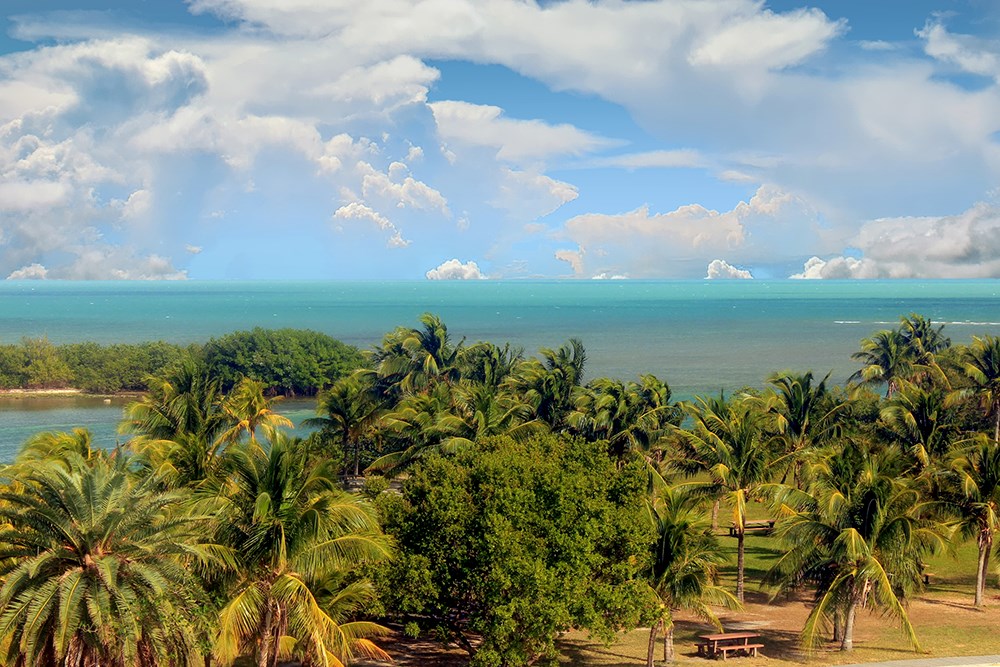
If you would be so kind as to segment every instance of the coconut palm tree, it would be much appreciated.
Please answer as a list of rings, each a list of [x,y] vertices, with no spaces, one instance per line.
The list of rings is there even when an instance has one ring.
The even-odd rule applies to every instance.
[[[119,426],[118,432],[135,436],[129,442],[129,446],[138,456],[139,463],[153,471],[162,482],[174,487],[195,486],[215,472],[229,444],[218,437],[225,432],[230,419],[222,407],[223,398],[217,379],[211,377],[205,367],[192,360],[188,360],[159,377],[150,379],[150,391],[140,399],[126,406],[124,419]]]
[[[851,376],[851,380],[870,385],[886,385],[886,398],[891,397],[896,390],[899,380],[910,376],[915,362],[914,349],[899,330],[883,330],[861,341],[861,350],[853,354],[851,358],[862,362],[863,367]]]
[[[303,470],[299,457],[289,456],[287,440],[281,436],[264,447],[244,447],[232,452],[229,476],[207,488],[202,497],[216,508],[215,540],[237,554],[228,600],[219,613],[219,634],[214,653],[223,664],[230,664],[240,653],[251,652],[258,667],[274,667],[282,653],[309,657],[317,664],[342,664],[355,653],[381,658],[386,656],[366,637],[382,630],[371,624],[342,624],[343,608],[333,615],[322,603],[324,582],[336,575],[350,573],[363,564],[380,560],[388,556],[388,542],[381,532],[373,509],[357,497],[337,489],[335,473],[323,464]]]
[[[740,609],[740,604],[733,595],[717,584],[718,568],[727,562],[724,551],[705,520],[696,496],[686,494],[680,489],[662,488],[648,505],[650,519],[657,536],[652,551],[652,560],[649,583],[660,604],[659,619],[651,626],[647,655],[647,667],[653,667],[656,637],[662,632],[664,637],[664,661],[673,660],[673,613],[678,610],[692,611],[721,630],[722,626],[710,605],[725,606],[732,609]]]
[[[773,463],[776,457],[774,439],[768,430],[769,416],[759,409],[759,404],[747,396],[726,402],[720,399],[707,399],[699,397],[695,403],[683,403],[682,407],[693,423],[690,430],[676,429],[678,447],[671,464],[689,473],[704,472],[709,478],[705,481],[692,482],[686,485],[697,494],[721,500],[732,507],[733,524],[737,539],[737,599],[742,603],[744,598],[745,531],[748,503],[763,498],[774,473]]]
[[[973,343],[962,352],[962,372],[972,386],[957,390],[956,397],[973,399],[981,405],[987,418],[993,418],[994,426],[994,443],[1000,443],[1000,337],[986,336],[981,338],[973,336]]]
[[[458,365],[464,340],[455,345],[451,341],[446,325],[439,317],[430,313],[425,313],[419,317],[421,328],[400,327],[386,335],[381,345],[375,348],[370,355],[378,375],[398,386],[403,393],[424,392],[433,382],[454,380],[458,378]]]
[[[383,415],[378,426],[380,436],[387,440],[396,449],[378,458],[369,465],[365,471],[398,473],[430,452],[451,448],[449,438],[456,435],[456,429],[467,435],[475,429],[460,418],[455,416],[455,400],[456,386],[448,383],[438,383],[425,392],[404,397],[394,410]]]
[[[931,320],[915,313],[911,313],[908,317],[901,317],[899,330],[903,340],[913,351],[913,355],[917,363],[925,364],[932,359],[934,355],[948,348],[951,344],[951,340],[942,333],[945,325],[939,325],[935,328]]]
[[[156,478],[135,479],[128,473],[126,460],[110,461],[100,456],[86,462],[80,456],[72,467],[41,463],[10,481],[17,482],[0,492],[0,580],[0,632],[4,664],[38,667],[60,664],[88,667],[129,667],[133,665],[187,665],[197,657],[190,614],[200,603],[184,562],[199,549],[191,543],[191,521],[177,510],[184,497],[180,492],[160,492]]]
[[[67,469],[81,461],[88,463],[108,455],[104,449],[94,447],[91,431],[84,428],[75,428],[70,432],[44,432],[33,435],[26,441],[16,457],[15,464],[29,470],[31,466],[43,463],[58,463]]]
[[[496,389],[500,387],[504,380],[513,374],[517,368],[524,360],[523,348],[513,347],[508,343],[501,347],[488,342],[480,342],[460,350],[459,358],[459,375],[463,380],[480,384]]]
[[[592,440],[606,440],[612,454],[620,458],[631,452],[648,453],[665,432],[668,425],[676,425],[680,420],[680,410],[670,402],[671,392],[667,384],[650,375],[642,375],[639,383],[602,378],[594,381],[577,394],[574,411],[568,416],[568,422],[576,432]]]
[[[586,359],[586,354],[582,341],[572,339],[556,350],[544,348],[539,351],[543,360],[531,359],[522,364],[510,378],[506,388],[521,397],[531,408],[535,417],[547,423],[552,430],[560,430],[566,426],[568,417],[574,408],[575,396],[582,384]]]
[[[917,638],[900,599],[900,593],[918,586],[922,555],[941,542],[941,535],[936,526],[926,517],[928,513],[918,491],[903,475],[907,462],[896,450],[872,450],[858,443],[848,443],[830,454],[814,471],[815,476],[807,492],[787,487],[778,495],[784,514],[776,529],[778,536],[788,541],[789,549],[773,568],[767,579],[786,583],[807,577],[818,582],[817,599],[803,630],[803,642],[815,646],[829,618],[834,617],[835,637],[840,639],[840,650],[852,651],[857,610],[864,607],[878,610],[897,619],[914,648],[920,650]]]
[[[978,555],[974,604],[977,608],[983,604],[990,557],[995,534],[1000,527],[1000,447],[981,436],[979,439],[954,453],[944,473],[944,501],[958,518],[960,532],[967,538],[976,537]]]
[[[944,390],[934,387],[927,388],[901,379],[896,394],[886,402],[880,413],[880,417],[891,438],[911,456],[920,469],[926,469],[931,463],[947,454],[959,430],[952,418],[952,411],[947,409],[947,395]]]
[[[802,457],[805,453],[840,431],[840,425],[835,417],[847,407],[847,401],[834,400],[827,389],[828,374],[814,386],[812,370],[803,374],[787,372],[773,373],[766,381],[775,389],[762,402],[762,409],[774,417],[779,440],[783,445],[783,452],[793,464],[796,484],[801,484]]]
[[[236,385],[229,394],[222,399],[221,407],[229,427],[218,436],[219,442],[230,444],[238,441],[245,436],[252,443],[256,443],[257,432],[260,431],[268,440],[273,439],[278,428],[294,428],[292,421],[274,411],[274,406],[282,397],[265,397],[265,385],[261,382],[244,377]]]
[[[339,379],[331,387],[320,394],[317,404],[317,411],[321,416],[307,420],[302,425],[320,429],[334,437],[338,438],[345,455],[353,452],[353,475],[359,476],[361,453],[364,445],[374,437],[375,429],[385,410],[370,381],[375,378],[369,374],[362,372]]]

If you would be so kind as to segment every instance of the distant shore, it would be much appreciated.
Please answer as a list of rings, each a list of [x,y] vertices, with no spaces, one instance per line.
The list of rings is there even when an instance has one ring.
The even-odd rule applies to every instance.
[[[77,388],[47,388],[37,389],[15,388],[0,389],[0,400],[11,399],[54,398],[78,398],[109,399],[132,398],[141,396],[142,392],[124,392],[109,394],[99,394],[89,393]]]

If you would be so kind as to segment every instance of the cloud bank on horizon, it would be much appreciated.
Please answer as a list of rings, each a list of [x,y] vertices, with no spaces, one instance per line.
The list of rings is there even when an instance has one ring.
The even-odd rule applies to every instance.
[[[367,0],[164,0],[141,10],[124,0],[94,8],[84,0],[13,0],[0,49],[0,276],[12,279],[480,278],[1000,278],[1000,8],[975,0],[915,0],[897,12],[856,0],[815,0],[804,8],[788,0],[559,0],[552,2],[513,0]]]

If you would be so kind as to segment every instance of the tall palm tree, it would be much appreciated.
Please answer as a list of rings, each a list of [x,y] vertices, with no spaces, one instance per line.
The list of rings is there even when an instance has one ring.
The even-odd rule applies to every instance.
[[[496,389],[500,387],[504,380],[513,374],[524,358],[523,348],[512,347],[507,342],[502,348],[490,342],[480,342],[460,350],[459,356],[459,375],[464,380],[484,385]]]
[[[908,377],[912,371],[915,360],[913,349],[899,330],[883,330],[861,341],[861,350],[853,354],[851,358],[862,362],[863,367],[850,377],[852,381],[857,380],[864,384],[875,385],[886,384],[886,398],[891,397],[896,390],[899,380]]]
[[[437,383],[423,393],[405,396],[393,410],[384,414],[378,425],[379,436],[395,446],[395,450],[378,458],[369,465],[366,471],[397,473],[429,453],[443,449],[448,450],[452,443],[448,439],[456,434],[456,430],[466,435],[475,427],[461,428],[467,424],[460,418],[455,416],[457,387],[449,383]]]
[[[948,452],[959,431],[953,420],[951,411],[947,409],[946,391],[935,387],[926,388],[904,380],[898,382],[898,391],[881,409],[880,418],[891,436],[915,461],[919,468],[924,469]]]
[[[1000,527],[1000,448],[983,438],[955,452],[944,473],[946,484],[942,485],[945,491],[945,502],[958,517],[960,531],[965,537],[976,537],[978,555],[974,604],[977,608],[983,604],[990,557],[995,533]]]
[[[721,630],[721,624],[710,605],[718,605],[736,609],[741,607],[735,596],[716,584],[718,568],[727,562],[725,554],[698,505],[698,498],[677,489],[662,488],[648,505],[650,517],[656,536],[652,551],[652,559],[649,583],[660,604],[660,618],[651,626],[647,655],[647,667],[653,667],[656,637],[661,631],[664,636],[664,660],[673,661],[673,615],[676,610],[689,610],[707,620]]]
[[[203,496],[216,507],[216,541],[237,555],[229,596],[219,615],[220,630],[214,653],[226,665],[243,652],[252,652],[257,667],[275,667],[282,652],[306,656],[320,664],[343,662],[356,653],[385,659],[386,655],[366,637],[382,631],[381,627],[366,623],[347,625],[337,616],[322,605],[323,585],[336,575],[350,573],[363,564],[380,560],[388,556],[388,542],[381,532],[373,509],[357,497],[337,489],[335,473],[324,465],[303,469],[299,458],[289,455],[286,438],[280,436],[268,446],[233,451],[229,477],[208,488]]]
[[[772,394],[766,398],[762,404],[765,411],[774,416],[779,439],[783,444],[783,452],[793,464],[796,484],[801,483],[802,455],[841,430],[835,416],[848,405],[845,401],[832,400],[826,385],[829,374],[814,386],[812,370],[803,374],[787,372],[774,373],[766,379],[774,389]]]
[[[768,575],[771,581],[796,581],[807,575],[819,582],[816,601],[803,630],[803,640],[808,645],[815,645],[828,618],[834,617],[835,637],[839,637],[841,651],[852,651],[857,610],[862,607],[879,609],[898,620],[914,648],[919,649],[917,638],[898,594],[913,588],[919,581],[921,556],[941,541],[941,535],[929,519],[917,490],[903,475],[907,462],[894,450],[870,451],[855,443],[849,443],[829,455],[823,464],[817,466],[815,478],[807,491],[788,488],[778,495],[785,513],[777,528],[777,534],[788,542],[789,549]]]
[[[443,380],[450,381],[458,378],[458,365],[464,339],[454,346],[448,333],[447,327],[439,317],[430,313],[425,313],[419,317],[422,326],[418,328],[400,327],[386,335],[381,345],[372,351],[372,360],[379,376],[397,384],[404,393],[425,391],[433,382]]]
[[[776,455],[773,437],[768,433],[768,416],[760,410],[758,403],[747,397],[734,399],[728,402],[698,397],[695,404],[687,403],[681,405],[693,423],[690,430],[677,430],[679,447],[671,464],[689,473],[704,472],[709,479],[686,484],[697,494],[721,500],[732,507],[733,524],[737,539],[737,599],[742,603],[744,598],[745,548],[745,531],[748,503],[763,497],[774,474],[773,464]]]
[[[321,416],[307,420],[303,424],[310,427],[319,428],[333,436],[338,438],[345,455],[353,453],[353,475],[359,476],[361,454],[364,444],[374,436],[375,427],[385,411],[370,381],[373,377],[369,374],[360,373],[338,379],[331,387],[320,394],[317,404],[317,411]]]
[[[981,338],[973,336],[973,343],[963,351],[963,359],[962,372],[970,383],[970,387],[957,390],[956,395],[962,398],[970,398],[978,402],[984,410],[987,419],[992,417],[994,422],[994,443],[1000,444],[1000,337],[986,336]]]
[[[129,445],[144,466],[154,471],[164,483],[177,487],[198,485],[217,469],[229,444],[218,437],[225,432],[230,419],[222,407],[223,398],[218,380],[211,377],[204,365],[188,359],[178,367],[150,380],[150,391],[140,399],[126,406],[124,419],[119,426],[119,432],[133,435]]]
[[[265,385],[261,382],[244,377],[236,385],[229,394],[222,399],[221,408],[227,419],[228,428],[218,436],[219,442],[232,444],[245,436],[252,443],[256,443],[257,432],[260,431],[268,440],[273,439],[278,428],[293,428],[292,421],[274,411],[274,406],[282,397],[265,397]]]
[[[582,384],[587,357],[583,343],[577,339],[572,339],[556,350],[544,348],[539,351],[542,360],[533,359],[523,363],[511,377],[507,385],[510,390],[518,394],[532,409],[535,417],[547,423],[552,430],[560,430],[566,426],[568,417],[574,408],[575,396]]]
[[[642,375],[639,383],[602,378],[594,381],[577,394],[574,411],[567,418],[574,431],[592,440],[606,440],[612,454],[621,458],[631,452],[647,453],[666,431],[668,425],[676,425],[680,420],[680,410],[670,402],[671,392],[667,384],[650,375]]]
[[[190,522],[177,509],[183,497],[179,492],[161,492],[154,477],[136,481],[129,475],[127,461],[110,461],[99,457],[87,462],[80,457],[72,468],[40,463],[0,493],[0,580],[0,635],[8,639],[3,644],[3,663],[37,667],[60,664],[88,667],[128,667],[132,665],[188,665],[196,656],[190,611],[198,606],[197,593],[184,562],[198,548],[191,543]]]
[[[899,330],[906,345],[912,349],[915,360],[921,364],[925,364],[936,354],[950,347],[951,339],[943,335],[944,324],[935,327],[931,320],[915,313],[911,313],[908,317],[901,317]]]

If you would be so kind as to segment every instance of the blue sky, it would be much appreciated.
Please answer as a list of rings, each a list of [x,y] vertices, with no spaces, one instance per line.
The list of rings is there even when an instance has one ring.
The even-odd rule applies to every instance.
[[[127,0],[7,0],[0,40],[0,276],[12,279],[245,279],[788,278],[1000,278],[1000,4],[985,0],[825,0],[820,2],[729,0],[405,0]]]

